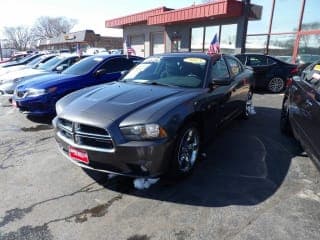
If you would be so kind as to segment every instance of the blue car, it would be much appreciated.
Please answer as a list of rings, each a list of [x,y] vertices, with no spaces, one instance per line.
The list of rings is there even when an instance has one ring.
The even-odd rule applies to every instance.
[[[68,94],[77,90],[91,86],[117,80],[122,76],[123,72],[128,70],[143,60],[143,58],[135,56],[115,55],[95,55],[86,58],[71,66],[60,74],[49,74],[33,78],[33,79],[16,87],[13,97],[12,102],[13,105],[19,108],[19,110],[26,114],[36,116],[42,116],[55,115],[55,104],[59,99]]]

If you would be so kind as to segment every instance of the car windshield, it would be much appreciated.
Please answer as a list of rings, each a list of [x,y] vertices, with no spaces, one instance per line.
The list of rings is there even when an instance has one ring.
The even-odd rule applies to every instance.
[[[35,58],[38,58],[33,55],[29,55],[25,57],[17,60],[16,62],[19,63],[24,62],[28,62]]]
[[[179,87],[194,88],[198,88],[202,86],[204,81],[206,70],[207,64],[207,60],[203,58],[195,57],[185,57],[176,56],[172,57],[151,57],[147,59],[138,65],[127,74],[121,81],[127,82],[131,82],[139,84],[145,84],[162,85]]]
[[[37,67],[37,69],[39,69],[47,71],[51,71],[53,69],[51,68],[55,66],[66,59],[66,57],[58,56],[56,56],[42,64]]]
[[[27,65],[29,67],[34,67],[40,63],[44,58],[43,56],[40,56],[34,59],[25,65]]]
[[[65,71],[61,72],[65,74],[82,75],[88,73],[96,66],[102,61],[105,59],[102,57],[97,56],[93,56],[91,57],[86,58],[82,60],[81,60],[65,70]]]

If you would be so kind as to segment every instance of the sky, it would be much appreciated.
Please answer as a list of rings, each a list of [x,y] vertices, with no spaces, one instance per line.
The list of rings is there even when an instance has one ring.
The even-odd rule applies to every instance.
[[[106,29],[104,24],[106,20],[128,15],[139,12],[163,6],[170,8],[181,8],[189,6],[194,3],[199,4],[203,2],[203,0],[123,0],[93,0],[87,1],[81,0],[0,0],[0,38],[4,37],[2,32],[4,27],[15,27],[20,25],[27,26],[32,26],[36,19],[41,16],[46,16],[55,17],[62,16],[78,20],[78,24],[72,29],[72,32],[81,30],[90,29],[103,36],[122,36],[122,31],[117,29]]]

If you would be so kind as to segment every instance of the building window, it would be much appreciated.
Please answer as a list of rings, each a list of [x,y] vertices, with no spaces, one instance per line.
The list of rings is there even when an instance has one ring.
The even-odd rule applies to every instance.
[[[192,28],[191,33],[191,51],[203,51],[203,43],[204,27],[199,27],[197,28]]]
[[[249,34],[253,34],[268,33],[269,29],[270,17],[271,17],[272,5],[273,1],[271,0],[251,0],[251,3],[254,4],[258,5],[262,5],[263,7],[262,13],[261,20],[251,20],[250,22],[249,20],[247,33]]]
[[[237,24],[232,24],[228,25],[222,25],[221,28],[221,35],[220,42],[221,40],[220,46],[221,52],[225,53],[229,53],[231,54],[235,53],[236,42]]]
[[[205,29],[205,49],[208,49],[210,45],[210,44],[213,39],[216,33],[218,37],[219,36],[220,30],[220,26],[207,26]]]
[[[282,58],[286,57],[290,57],[292,54],[296,37],[296,35],[294,34],[286,34],[282,35],[272,35],[270,36],[269,49],[269,55],[277,56],[281,56]]]
[[[302,1],[300,0],[277,0],[276,2],[275,0],[275,5],[273,18],[272,27],[272,33],[287,32],[292,32],[297,31],[299,22],[299,18],[301,10],[301,5]],[[287,14],[285,13],[290,13],[291,14]]]
[[[301,35],[300,38],[298,51],[297,62],[301,64],[315,61],[316,60],[320,59],[320,47],[319,49],[320,43],[320,35],[313,34],[310,34],[306,35]]]
[[[260,36],[247,36],[246,41],[246,52],[251,53],[266,53],[266,47],[267,39],[267,35],[262,35]]]
[[[320,1],[318,0],[306,0],[305,5],[304,13],[303,17],[303,21],[302,26],[301,25],[302,30],[311,30],[320,29],[320,16],[319,11],[315,10],[318,9],[320,9]]]

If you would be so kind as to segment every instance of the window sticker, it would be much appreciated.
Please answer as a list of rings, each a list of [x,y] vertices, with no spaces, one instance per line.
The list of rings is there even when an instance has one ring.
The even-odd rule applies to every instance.
[[[314,66],[313,70],[320,71],[320,64],[318,64]]]
[[[206,63],[206,60],[205,60],[201,58],[186,58],[182,61],[195,64],[202,64]]]
[[[104,59],[100,57],[95,57],[97,58],[92,59],[97,62],[100,62]]]

